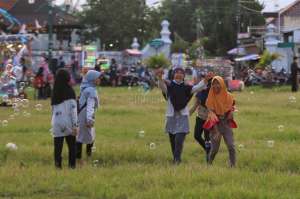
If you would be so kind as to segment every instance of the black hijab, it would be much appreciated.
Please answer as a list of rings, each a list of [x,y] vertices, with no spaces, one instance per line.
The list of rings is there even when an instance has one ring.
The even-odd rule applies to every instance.
[[[76,99],[76,95],[74,90],[73,89],[69,84],[70,78],[70,74],[64,69],[59,69],[56,74],[55,79],[54,86],[51,99],[51,105],[56,105],[61,103],[66,100],[72,99]]]
[[[192,86],[188,85],[187,86],[184,82],[180,83],[176,83],[175,81],[172,81],[170,85],[167,86],[168,96],[173,106],[175,111],[179,111],[185,108],[192,97],[194,95],[190,92],[192,91]]]

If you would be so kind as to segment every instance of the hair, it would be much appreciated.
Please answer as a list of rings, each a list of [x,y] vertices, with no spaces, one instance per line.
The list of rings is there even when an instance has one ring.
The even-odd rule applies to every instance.
[[[74,90],[73,89],[69,84],[69,82],[71,78],[69,72],[64,69],[59,69],[56,74],[55,77],[54,85],[51,100],[51,105],[56,105],[61,103],[66,100],[73,99],[75,100],[76,99],[76,95]]]

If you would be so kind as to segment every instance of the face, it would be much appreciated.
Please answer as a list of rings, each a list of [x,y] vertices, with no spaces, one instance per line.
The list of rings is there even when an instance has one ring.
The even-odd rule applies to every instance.
[[[182,82],[184,80],[184,76],[185,76],[183,72],[180,70],[176,71],[176,73],[174,75],[174,80],[178,82]]]
[[[215,94],[219,94],[221,91],[221,87],[220,83],[216,80],[215,79],[212,83],[212,87],[213,91]]]

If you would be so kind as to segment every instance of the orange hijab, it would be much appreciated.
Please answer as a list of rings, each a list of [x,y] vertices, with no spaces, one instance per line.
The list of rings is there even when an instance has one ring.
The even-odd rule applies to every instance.
[[[215,76],[212,81],[212,85],[214,81],[218,81],[221,86],[221,91],[218,95],[214,92],[212,86],[209,92],[208,97],[206,103],[207,108],[214,111],[217,115],[224,115],[229,111],[231,110],[234,102],[233,96],[227,90],[227,88],[224,81],[222,77],[218,76]]]

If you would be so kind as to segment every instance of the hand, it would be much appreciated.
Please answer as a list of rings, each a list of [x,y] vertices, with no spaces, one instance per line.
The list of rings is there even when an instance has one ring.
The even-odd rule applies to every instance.
[[[79,128],[77,127],[76,127],[72,129],[72,135],[77,136],[79,132]]]
[[[162,68],[160,68],[155,71],[155,76],[160,80],[162,80],[162,77],[164,72]]]
[[[208,72],[204,79],[205,82],[208,83],[208,81],[214,77],[215,76],[213,72]]]
[[[87,123],[86,126],[88,128],[92,128],[94,125],[91,123]]]

